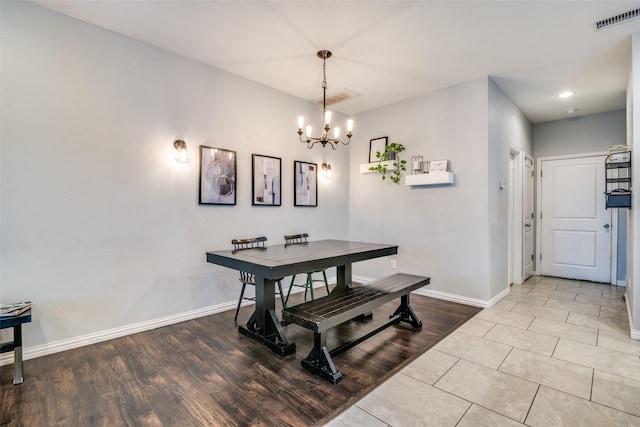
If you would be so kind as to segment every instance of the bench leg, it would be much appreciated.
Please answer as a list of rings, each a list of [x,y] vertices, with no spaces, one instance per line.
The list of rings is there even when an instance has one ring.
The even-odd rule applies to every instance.
[[[326,337],[325,333],[314,333],[314,347],[306,358],[301,361],[302,367],[321,376],[335,384],[336,384],[341,380],[342,376],[340,372],[336,369],[331,357],[330,353],[326,345]]]
[[[414,327],[421,330],[422,326],[422,322],[418,319],[415,313],[410,305],[410,294],[402,296],[400,305],[393,314],[390,318],[396,316],[400,316],[400,321],[408,323]]]

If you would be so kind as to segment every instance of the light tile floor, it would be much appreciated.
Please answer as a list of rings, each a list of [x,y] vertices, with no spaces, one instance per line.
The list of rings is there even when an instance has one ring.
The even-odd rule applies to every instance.
[[[512,286],[510,294],[489,309],[485,309],[404,369],[326,425],[330,427],[353,426],[519,426],[640,426],[640,341],[630,340],[626,306],[622,299],[624,288],[587,282],[536,276],[521,285]]]

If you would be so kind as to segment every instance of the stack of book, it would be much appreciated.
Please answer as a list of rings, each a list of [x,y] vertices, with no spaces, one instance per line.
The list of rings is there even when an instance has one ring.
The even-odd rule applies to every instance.
[[[31,302],[19,302],[21,303],[5,304],[0,304],[0,318],[13,317],[18,316],[31,308],[32,304]]]

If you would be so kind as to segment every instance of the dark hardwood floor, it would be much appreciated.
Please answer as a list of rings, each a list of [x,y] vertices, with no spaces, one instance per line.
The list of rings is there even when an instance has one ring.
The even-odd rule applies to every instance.
[[[24,384],[12,386],[12,365],[0,367],[1,401],[0,425],[5,426],[302,426],[321,425],[336,416],[438,342],[478,312],[479,308],[413,295],[411,304],[424,327],[419,333],[406,326],[392,326],[333,360],[344,376],[337,386],[302,369],[299,362],[312,348],[313,333],[296,325],[285,326],[286,335],[298,345],[296,354],[281,358],[261,345],[239,334],[233,322],[233,310],[55,354],[24,361]],[[328,339],[330,348],[384,321],[399,304],[394,301],[375,310],[373,321],[352,321],[335,329]],[[254,307],[241,308],[239,320],[245,322]]]

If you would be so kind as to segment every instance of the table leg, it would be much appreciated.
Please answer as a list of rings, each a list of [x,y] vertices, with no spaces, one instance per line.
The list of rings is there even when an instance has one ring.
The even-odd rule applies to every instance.
[[[352,283],[352,266],[349,262],[349,264],[338,266],[336,268],[336,286],[332,292],[332,293],[337,292],[343,292],[347,289],[351,287]]]
[[[13,384],[15,385],[23,383],[23,370],[22,347],[22,338],[21,325],[15,325],[14,328],[14,375]]]
[[[275,311],[275,281],[256,275],[255,278],[256,300],[255,311],[251,316],[247,325],[239,325],[239,332],[258,341],[267,346],[273,351],[278,354],[284,356],[295,352],[295,343],[289,341],[286,336]]]
[[[336,267],[337,282],[336,286],[331,293],[332,294],[343,292],[352,287],[352,264],[348,264]],[[364,314],[357,317],[356,319],[364,321],[372,320],[373,316],[372,311]]]

